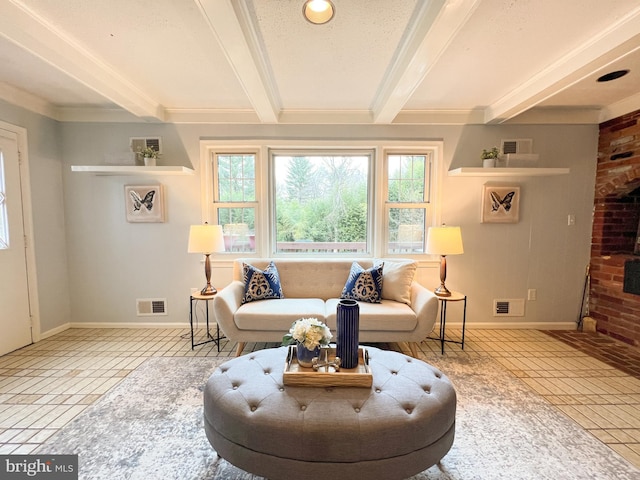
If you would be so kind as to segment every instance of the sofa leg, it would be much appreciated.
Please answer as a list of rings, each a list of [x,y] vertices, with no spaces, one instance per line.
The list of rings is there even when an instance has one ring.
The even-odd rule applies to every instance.
[[[246,343],[244,342],[238,342],[236,352],[236,356],[238,357],[241,355]]]
[[[408,342],[409,347],[414,358],[418,358],[418,344],[415,342]]]

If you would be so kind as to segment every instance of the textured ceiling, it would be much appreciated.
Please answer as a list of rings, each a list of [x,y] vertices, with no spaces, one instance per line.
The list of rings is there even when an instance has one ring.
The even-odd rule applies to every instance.
[[[302,17],[302,0],[0,0],[0,98],[62,120],[127,118],[148,121],[234,123],[496,123],[522,120],[557,121],[560,111],[565,122],[596,123],[640,108],[640,0],[532,0],[334,0],[336,15],[330,23],[318,27]],[[620,68],[632,70],[628,76],[606,85],[594,82],[603,73]]]

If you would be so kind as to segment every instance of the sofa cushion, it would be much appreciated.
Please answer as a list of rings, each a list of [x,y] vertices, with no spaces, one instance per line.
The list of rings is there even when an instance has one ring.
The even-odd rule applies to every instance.
[[[324,322],[325,314],[325,304],[324,300],[315,298],[301,299],[295,299],[285,298],[283,299],[274,299],[267,302],[255,302],[247,303],[239,307],[234,316],[234,320],[237,326],[240,330],[277,331],[281,331],[283,336],[289,331],[293,322],[301,318],[315,317],[319,320]]]
[[[373,303],[378,303],[382,300],[383,278],[383,271],[384,263],[380,263],[372,267],[365,270],[358,262],[353,262],[351,268],[350,272],[342,292],[341,298]]]
[[[411,285],[414,279],[417,268],[416,262],[410,261],[402,261],[396,262],[384,260],[382,299],[392,300],[411,305]],[[376,264],[383,262],[377,259]]]
[[[366,302],[358,302],[359,308],[359,331],[411,331],[415,329],[417,325],[417,317],[415,312],[406,304],[388,300],[383,300],[378,304],[373,304]],[[332,331],[337,331],[337,306],[340,299],[329,299],[326,303],[325,322]]]
[[[252,301],[268,299],[278,299],[284,297],[277,268],[271,261],[264,271],[249,264],[243,264],[243,274],[245,289],[244,295],[242,299],[242,304],[247,303]]]

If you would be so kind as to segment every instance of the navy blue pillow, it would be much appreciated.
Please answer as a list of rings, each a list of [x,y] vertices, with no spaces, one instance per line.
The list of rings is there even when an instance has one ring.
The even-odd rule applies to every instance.
[[[341,298],[367,302],[372,303],[380,303],[382,298],[383,276],[383,269],[384,263],[378,264],[366,270],[356,262],[353,262],[350,273],[342,292]]]
[[[251,265],[243,263],[243,275],[245,287],[245,292],[242,300],[242,304],[258,300],[284,298],[284,297],[277,268],[272,260],[264,271],[263,271]]]

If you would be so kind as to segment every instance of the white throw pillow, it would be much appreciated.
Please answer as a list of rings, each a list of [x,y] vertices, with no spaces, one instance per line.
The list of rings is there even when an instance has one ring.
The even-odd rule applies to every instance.
[[[409,261],[401,262],[396,262],[384,260],[382,299],[392,300],[409,305],[411,305],[411,287],[417,268],[416,262]],[[383,260],[376,260],[376,264],[381,263]]]

